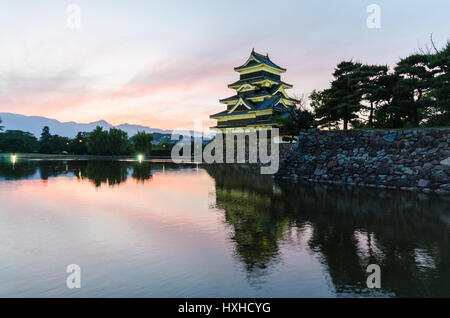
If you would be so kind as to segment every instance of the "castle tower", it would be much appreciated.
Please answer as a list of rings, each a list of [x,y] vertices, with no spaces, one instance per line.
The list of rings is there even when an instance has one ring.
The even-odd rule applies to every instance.
[[[278,116],[288,116],[290,110],[298,101],[288,96],[285,91],[293,86],[282,81],[280,75],[287,70],[281,67],[271,61],[267,55],[263,55],[252,50],[250,56],[242,66],[233,69],[240,74],[240,79],[232,84],[228,85],[229,88],[236,90],[236,94],[230,97],[220,100],[220,102],[226,105],[227,109],[219,113],[210,116],[210,118],[217,120],[217,125],[213,129],[224,131],[227,129],[235,130],[236,128],[243,129],[254,129],[280,127],[280,135],[283,135],[283,129],[275,122],[273,117]]]

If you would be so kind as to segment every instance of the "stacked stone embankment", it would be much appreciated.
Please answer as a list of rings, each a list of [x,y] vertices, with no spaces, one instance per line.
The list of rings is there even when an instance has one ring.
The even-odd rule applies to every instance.
[[[311,130],[301,133],[296,145],[282,145],[280,152],[282,160],[276,177],[319,182],[339,183],[375,187],[442,193],[450,193],[450,129],[419,129],[415,130],[382,131],[376,130],[359,130],[337,131]]]

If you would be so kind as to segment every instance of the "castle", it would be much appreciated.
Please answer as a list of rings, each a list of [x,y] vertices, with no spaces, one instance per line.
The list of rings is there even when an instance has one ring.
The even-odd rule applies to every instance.
[[[271,61],[268,55],[263,55],[252,50],[250,56],[242,66],[236,67],[233,69],[240,74],[239,80],[227,86],[230,88],[236,90],[236,94],[230,97],[221,100],[219,101],[227,106],[226,110],[210,116],[210,118],[217,120],[217,126],[211,128],[224,132],[239,129],[266,129],[274,127],[280,128],[280,135],[286,134],[281,126],[276,122],[275,117],[280,116],[289,116],[289,112],[295,105],[298,101],[288,96],[285,90],[293,87],[292,85],[282,81],[280,75],[287,70],[277,65]]]

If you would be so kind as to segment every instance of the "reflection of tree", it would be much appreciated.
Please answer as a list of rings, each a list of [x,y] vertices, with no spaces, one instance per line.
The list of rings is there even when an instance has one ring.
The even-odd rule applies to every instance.
[[[51,177],[54,177],[62,175],[66,175],[70,172],[69,165],[66,161],[38,161],[39,171],[42,180],[47,180]]]
[[[6,161],[0,162],[0,176],[8,180],[22,179],[27,178],[33,175],[38,171],[41,179],[46,181],[50,178],[65,175],[72,175],[81,180],[86,179],[90,181],[97,187],[103,184],[114,185],[119,185],[129,177],[142,182],[151,180],[153,170],[162,169],[162,165],[157,165],[147,162],[138,163],[134,162],[118,161],[92,161],[76,160],[72,161],[60,160],[48,161],[44,160],[40,161],[23,160],[16,162],[14,166],[10,163]]]
[[[133,167],[132,177],[138,181],[142,182],[143,183],[148,180],[151,180],[152,176],[152,164],[147,162],[144,162],[140,163],[135,163]]]
[[[250,174],[227,165],[207,167],[208,172],[216,181],[216,205],[225,210],[225,219],[234,229],[233,239],[239,259],[244,263],[249,274],[259,273],[258,269],[265,268],[270,270],[270,264],[280,258],[279,248],[293,228],[297,228],[301,231],[307,226],[311,229],[307,244],[308,249],[322,262],[331,279],[335,291],[340,295],[394,295],[406,297],[429,296],[450,296],[450,260],[449,235],[450,201],[448,197],[437,197],[420,194],[363,188],[348,188],[344,186],[327,186],[315,184],[294,185],[280,182],[278,189],[272,179]],[[366,288],[367,264],[377,264],[381,266],[382,275],[381,290],[370,290]]]
[[[142,182],[151,180],[152,176],[152,170],[156,169],[152,163],[148,162],[136,163],[138,162],[116,161],[90,161],[85,163],[81,168],[78,164],[79,173],[74,174],[82,178],[87,178],[93,182],[97,187],[104,183],[110,185],[118,185],[125,181],[129,176],[129,170],[131,170],[131,177],[136,180]]]
[[[354,294],[369,293],[365,284],[367,274],[365,270],[368,264],[377,264],[381,266],[382,276],[381,292],[407,297],[428,296],[450,296],[450,265],[448,233],[449,199],[432,197],[414,193],[358,188],[348,188],[341,186],[298,186],[294,188],[287,183],[281,187],[287,200],[283,200],[286,209],[293,212],[291,218],[297,223],[311,222],[313,229],[312,236],[308,244],[326,266],[337,292]],[[424,264],[425,258],[429,264]]]
[[[10,163],[8,158],[8,160],[0,160],[0,176],[7,180],[15,180],[24,179],[30,177],[35,174],[37,170],[37,166],[35,163],[27,161],[19,161],[14,164]]]
[[[87,178],[92,181],[95,185],[97,187],[104,183],[110,185],[118,185],[126,180],[128,175],[127,167],[127,163],[120,161],[88,161],[85,168],[81,170],[81,178]]]

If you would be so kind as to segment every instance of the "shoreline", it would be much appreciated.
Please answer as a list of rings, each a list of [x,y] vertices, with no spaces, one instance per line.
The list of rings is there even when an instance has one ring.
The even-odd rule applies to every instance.
[[[18,153],[20,154],[16,154],[17,159],[36,159],[57,160],[61,159],[68,160],[103,160],[101,159],[108,160],[137,160],[135,156],[126,155],[126,156],[99,155],[75,155],[43,154],[22,154]],[[154,159],[171,159],[171,156],[148,156],[143,160]],[[0,159],[7,159],[14,154],[8,153],[6,154],[0,154]]]

